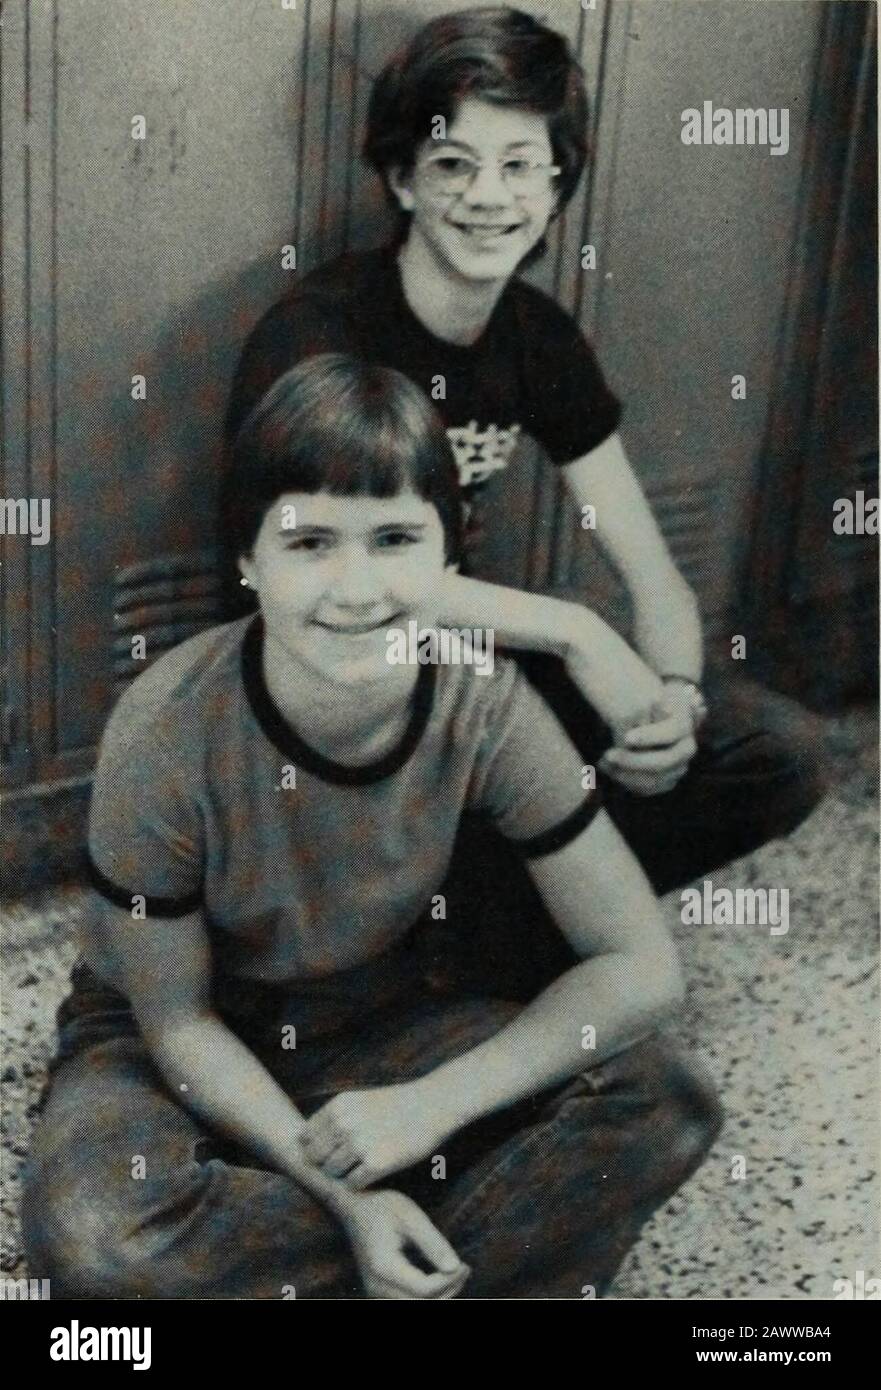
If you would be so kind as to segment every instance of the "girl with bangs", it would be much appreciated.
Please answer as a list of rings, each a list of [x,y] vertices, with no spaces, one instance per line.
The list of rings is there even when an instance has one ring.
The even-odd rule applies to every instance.
[[[341,355],[316,355],[282,376],[245,421],[235,440],[225,500],[242,576],[256,597],[257,613],[211,629],[161,657],[123,695],[103,736],[88,829],[93,894],[26,1179],[22,1221],[29,1268],[52,1280],[53,1296],[104,1298],[579,1298],[604,1291],[646,1220],[699,1165],[719,1129],[713,1086],[657,1036],[683,995],[677,956],[648,883],[592,788],[584,789],[581,756],[515,664],[504,658],[483,678],[471,666],[389,665],[388,634],[410,622],[436,624],[438,595],[461,546],[461,506],[450,441],[427,399],[402,373]],[[505,940],[472,971],[481,907],[447,911],[442,889],[463,815],[485,815],[528,874],[537,903],[573,960],[525,1007],[488,982]]]

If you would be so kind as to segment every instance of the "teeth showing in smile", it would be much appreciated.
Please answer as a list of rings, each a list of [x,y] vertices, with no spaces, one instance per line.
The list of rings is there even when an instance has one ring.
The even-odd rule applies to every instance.
[[[363,636],[379,632],[385,632],[395,618],[390,618],[378,623],[351,625],[342,626],[316,621],[316,625],[335,635],[350,637]]]
[[[454,224],[464,235],[479,239],[488,239],[510,234],[518,230],[520,224],[500,225],[466,224]]]
[[[372,625],[369,627],[341,627],[323,624],[318,624],[324,629],[336,635],[345,636],[360,636],[381,630],[378,626]]]

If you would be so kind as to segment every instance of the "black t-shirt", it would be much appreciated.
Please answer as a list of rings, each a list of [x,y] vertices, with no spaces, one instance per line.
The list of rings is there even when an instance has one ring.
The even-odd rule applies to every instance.
[[[401,371],[423,389],[444,421],[457,463],[466,508],[460,572],[521,587],[531,547],[535,494],[528,470],[508,483],[509,463],[522,461],[521,447],[529,437],[557,464],[566,464],[596,448],[617,429],[622,406],[606,385],[595,356],[572,318],[544,293],[516,278],[509,282],[479,340],[467,346],[453,344],[432,334],[411,311],[404,294],[395,247],[347,254],[311,273],[263,316],[246,343],[234,381],[226,421],[226,438],[231,441],[251,410],[277,379],[304,357],[327,352],[345,352]],[[226,617],[236,617],[253,606],[239,582],[238,568],[222,537],[221,571]]]
[[[414,315],[405,298],[393,246],[365,253],[345,255],[312,273],[262,317],[245,346],[233,386],[226,422],[227,439],[232,439],[251,409],[279,376],[306,356],[327,352],[347,352],[402,371],[427,393],[447,426],[466,496],[507,464],[522,435],[532,436],[558,465],[568,463],[595,448],[617,429],[622,407],[606,384],[595,356],[572,318],[544,293],[516,278],[507,285],[480,339],[465,347],[435,337]]]

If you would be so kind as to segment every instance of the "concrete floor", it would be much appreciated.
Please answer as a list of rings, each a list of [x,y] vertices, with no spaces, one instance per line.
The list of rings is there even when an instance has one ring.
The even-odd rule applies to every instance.
[[[648,1225],[615,1284],[615,1298],[830,1300],[835,1279],[879,1276],[878,869],[878,731],[873,716],[857,712],[828,724],[829,738],[838,771],[835,789],[790,839],[774,842],[715,877],[714,886],[789,888],[789,933],[775,936],[761,926],[682,926],[678,894],[666,901],[689,983],[689,999],[676,1032],[691,1051],[701,1054],[718,1082],[728,1118],[720,1140],[699,1172]],[[21,1166],[28,1148],[37,1097],[52,1046],[55,1010],[66,989],[83,895],[71,890],[9,906],[5,915],[2,1018],[2,1269],[7,1277],[24,1275],[18,1244],[17,1206]]]

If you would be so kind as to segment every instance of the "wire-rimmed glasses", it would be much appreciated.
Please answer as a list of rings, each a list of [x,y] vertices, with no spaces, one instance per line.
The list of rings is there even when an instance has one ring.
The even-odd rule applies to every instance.
[[[429,187],[436,193],[457,196],[466,192],[485,164],[463,154],[438,153],[422,162],[418,167]],[[497,168],[507,188],[517,196],[534,196],[546,192],[561,171],[561,167],[521,157],[512,156],[497,162]]]

